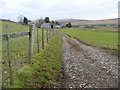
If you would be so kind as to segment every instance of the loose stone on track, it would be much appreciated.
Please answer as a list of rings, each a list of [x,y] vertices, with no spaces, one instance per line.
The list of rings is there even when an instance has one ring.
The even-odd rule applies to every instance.
[[[62,45],[63,53],[63,61],[66,75],[67,79],[67,88],[118,88],[118,57],[111,54],[101,49],[96,48],[91,46],[86,45],[81,43],[77,40],[73,38],[70,38],[73,40],[78,44],[81,49],[79,50],[75,50],[74,47],[72,48],[71,44],[68,42],[64,35],[63,36],[63,47]]]

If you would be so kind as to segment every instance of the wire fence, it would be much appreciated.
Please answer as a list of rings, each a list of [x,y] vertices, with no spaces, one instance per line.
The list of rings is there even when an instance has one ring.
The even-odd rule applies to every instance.
[[[43,28],[39,29],[40,28],[35,27],[35,25],[30,25],[29,28],[29,32],[12,33],[9,32],[9,27],[10,26],[6,25],[6,34],[4,34],[0,35],[0,40],[2,40],[2,60],[3,58],[2,63],[2,85],[4,86],[8,85],[12,85],[13,84],[14,74],[15,76],[15,71],[19,69],[25,65],[26,64],[31,64],[32,62],[32,61],[34,54],[39,53],[41,49],[44,49],[46,43],[47,44],[49,42],[50,38],[58,34],[59,34],[59,32],[52,29],[47,29]]]

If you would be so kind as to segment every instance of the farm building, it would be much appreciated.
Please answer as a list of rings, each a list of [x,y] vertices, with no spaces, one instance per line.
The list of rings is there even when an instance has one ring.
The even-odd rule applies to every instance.
[[[50,29],[54,28],[52,29],[61,28],[62,28],[63,25],[56,25],[49,23],[43,23],[41,26],[41,28]]]
[[[42,27],[40,28],[51,29],[51,24],[49,23],[44,23],[40,26]]]

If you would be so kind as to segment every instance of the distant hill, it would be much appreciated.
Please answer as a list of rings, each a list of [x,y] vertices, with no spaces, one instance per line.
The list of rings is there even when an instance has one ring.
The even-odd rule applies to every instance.
[[[98,24],[117,24],[118,22],[118,18],[112,18],[114,19],[109,19],[95,20],[91,20],[77,19],[66,19],[56,20],[61,23],[66,23],[70,22],[74,25],[85,25]]]
[[[0,21],[12,22],[16,23],[14,21],[7,19],[0,19]]]
[[[55,20],[61,23],[67,23],[71,22],[72,23],[81,22],[85,22],[90,20],[78,19],[62,19],[58,20]]]

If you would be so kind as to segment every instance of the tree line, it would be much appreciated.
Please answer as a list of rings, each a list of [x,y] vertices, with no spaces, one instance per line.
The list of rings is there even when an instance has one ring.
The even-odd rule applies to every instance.
[[[39,27],[44,23],[51,23],[53,25],[61,25],[62,23],[57,22],[59,21],[54,21],[53,19],[51,22],[49,17],[45,17],[43,20],[43,18],[37,19],[35,23],[37,27]],[[33,22],[26,17],[22,15],[21,15],[19,16],[18,17],[18,22],[24,25],[29,25],[27,24],[31,23]],[[72,27],[71,22],[67,23],[66,22],[65,27],[67,27],[71,28]]]

